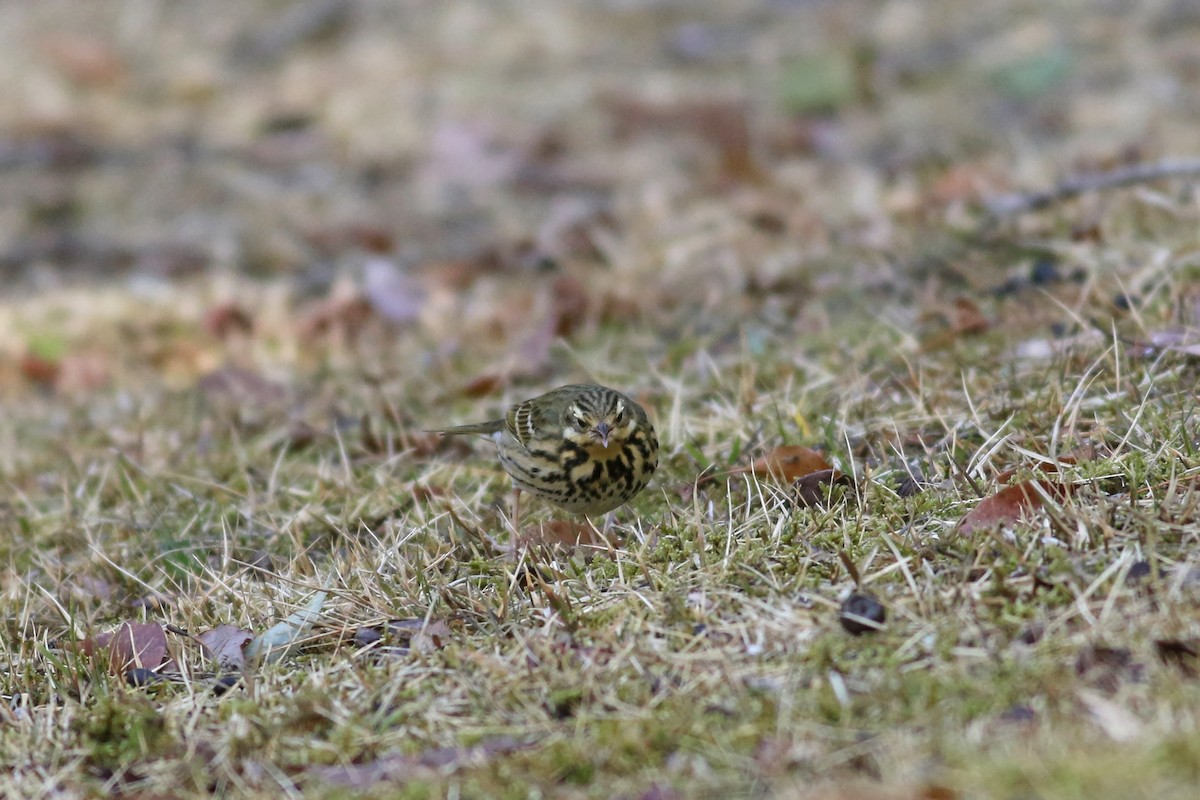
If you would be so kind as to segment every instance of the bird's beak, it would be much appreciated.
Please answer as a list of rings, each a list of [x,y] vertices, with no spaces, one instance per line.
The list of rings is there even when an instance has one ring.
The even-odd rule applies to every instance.
[[[606,448],[608,447],[609,436],[612,430],[610,426],[607,423],[601,422],[594,427],[594,431],[600,438],[602,446]]]

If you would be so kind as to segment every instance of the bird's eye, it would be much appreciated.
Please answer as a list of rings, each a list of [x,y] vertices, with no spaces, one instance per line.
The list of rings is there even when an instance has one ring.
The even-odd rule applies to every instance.
[[[583,430],[587,428],[587,424],[585,420],[582,415],[578,414],[573,414],[572,419],[573,423],[578,429]]]

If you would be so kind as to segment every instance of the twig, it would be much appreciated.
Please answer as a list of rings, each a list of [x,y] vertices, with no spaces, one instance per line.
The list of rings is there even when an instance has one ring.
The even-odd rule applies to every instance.
[[[1086,192],[1103,190],[1172,177],[1200,175],[1200,158],[1164,159],[1157,162],[1136,164],[1099,173],[1085,174],[1067,178],[1052,188],[1041,192],[1007,194],[984,200],[990,216],[994,218],[1006,217],[1040,209]]]

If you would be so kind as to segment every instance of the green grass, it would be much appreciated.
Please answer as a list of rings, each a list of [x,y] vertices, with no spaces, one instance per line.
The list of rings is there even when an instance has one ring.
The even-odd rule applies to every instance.
[[[1197,191],[1185,178],[1096,193],[990,225],[977,201],[1077,172],[1194,149],[1196,23],[1174,6],[1094,16],[1072,4],[978,8],[928,0],[866,11],[851,3],[743,11],[723,3],[637,11],[550,1],[534,17],[502,4],[357,4],[349,19],[249,64],[241,36],[274,29],[278,3],[249,3],[209,20],[180,4],[143,20],[111,6],[14,5],[3,17],[13,98],[0,111],[0,571],[0,797],[657,798],[996,799],[1191,798],[1200,779],[1200,425],[1194,353],[1143,347],[1157,332],[1200,329]],[[663,445],[653,484],[614,516],[614,547],[520,546],[509,528],[510,485],[487,442],[440,441],[425,429],[494,417],[506,404],[579,379],[611,384],[647,405]],[[323,593],[329,594],[292,653],[248,664],[231,688],[193,637],[226,624],[263,634]],[[814,447],[855,482],[814,507],[800,505],[792,488],[739,470],[780,444]],[[168,679],[135,686],[86,645],[129,620],[167,625]],[[1075,483],[1059,504],[967,536],[955,525],[1010,478]],[[421,302],[418,317],[395,325],[368,310],[382,290],[362,277],[363,252],[390,246]],[[128,74],[109,80],[58,36],[65,21],[109,44]],[[850,592],[870,592],[888,611],[884,631],[853,637],[838,620]],[[859,54],[834,82],[805,68]],[[741,86],[751,114],[743,120],[720,103]],[[561,513],[525,500],[526,528]],[[1063,280],[1033,283],[1036,261],[1056,267]],[[80,164],[51,157],[78,138]],[[250,329],[214,323],[235,307]]]

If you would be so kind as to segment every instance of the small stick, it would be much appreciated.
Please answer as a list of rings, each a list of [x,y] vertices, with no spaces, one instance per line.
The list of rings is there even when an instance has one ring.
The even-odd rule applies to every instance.
[[[1037,192],[1000,195],[984,201],[988,214],[994,218],[1002,218],[1040,209],[1087,192],[1103,190],[1174,177],[1200,175],[1200,158],[1182,158],[1178,159],[1164,159],[1157,162],[1134,164],[1105,172],[1077,175],[1065,179],[1051,189]]]

